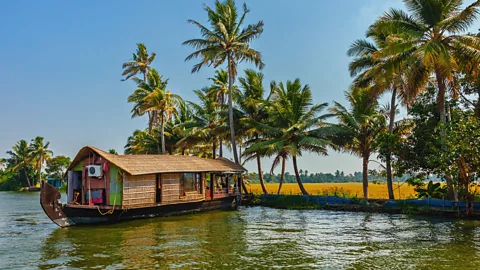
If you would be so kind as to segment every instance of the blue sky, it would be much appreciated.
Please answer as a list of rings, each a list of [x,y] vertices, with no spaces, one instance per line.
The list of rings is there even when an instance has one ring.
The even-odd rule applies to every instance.
[[[189,73],[194,62],[184,62],[185,57],[193,50],[180,44],[185,40],[200,36],[196,27],[187,23],[188,18],[206,22],[206,15],[202,8],[204,4],[212,5],[213,1],[178,0],[171,1],[3,1],[0,19],[0,116],[0,157],[19,139],[29,140],[38,135],[45,137],[50,143],[56,155],[65,155],[73,157],[82,146],[91,145],[104,149],[114,148],[121,153],[128,136],[136,129],[144,129],[147,119],[130,119],[130,112],[132,105],[126,102],[128,96],[135,88],[134,82],[121,82],[122,63],[130,59],[138,42],[145,43],[148,49],[157,53],[153,67],[170,80],[168,89],[188,100],[195,100],[192,90],[206,86],[214,69],[207,68],[196,74]],[[404,8],[402,2],[395,0],[342,0],[336,1],[304,0],[300,1],[270,0],[255,1],[246,1],[251,10],[247,22],[265,21],[264,34],[251,45],[262,52],[266,66],[263,71],[266,77],[265,86],[272,80],[282,81],[298,78],[310,85],[316,102],[345,102],[343,94],[351,81],[347,68],[349,59],[345,54],[351,42],[363,36],[369,24],[390,7]],[[299,160],[300,167],[311,172],[332,172],[338,169],[346,172],[361,171],[361,161],[356,157],[331,151],[328,157],[306,154]],[[248,170],[255,171],[255,164],[247,164]],[[270,162],[265,160],[264,167],[270,167]]]

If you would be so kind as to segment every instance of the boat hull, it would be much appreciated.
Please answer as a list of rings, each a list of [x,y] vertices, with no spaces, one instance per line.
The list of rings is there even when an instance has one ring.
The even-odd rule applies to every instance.
[[[66,204],[60,204],[58,201],[61,195],[57,190],[47,183],[42,183],[41,205],[45,212],[54,223],[61,227],[65,227],[74,225],[91,224],[112,223],[127,220],[166,216],[179,215],[220,209],[225,210],[235,209],[237,200],[236,196],[232,196],[210,200],[163,205],[159,205],[147,207],[127,209],[123,209],[119,208],[114,210],[103,209],[93,206]]]

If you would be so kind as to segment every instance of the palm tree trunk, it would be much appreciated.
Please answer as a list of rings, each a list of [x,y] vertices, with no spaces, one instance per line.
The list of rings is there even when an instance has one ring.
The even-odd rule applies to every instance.
[[[216,139],[213,139],[212,142],[212,158],[215,159],[216,159]]]
[[[386,157],[386,165],[387,183],[388,195],[390,200],[394,200],[393,183],[393,177],[391,165],[391,160],[392,154],[390,149],[389,148]],[[389,124],[389,128],[388,130],[390,134],[393,134],[394,124],[395,120],[396,104],[395,105],[396,99],[396,92],[397,90],[395,86],[392,91],[391,106],[390,111]]]
[[[244,194],[249,194],[247,188],[243,179],[242,179],[241,183],[242,181],[242,189],[244,190]]]
[[[28,187],[31,187],[31,183],[28,176],[27,170],[24,168],[23,169],[25,176],[25,178],[27,182]]]
[[[153,113],[151,112],[147,112],[148,117],[149,119],[148,124],[149,134],[152,135],[153,127],[154,118],[155,118]]]
[[[42,159],[40,156],[40,162],[37,170],[38,174],[38,178],[37,183],[40,183],[41,181],[41,173],[42,163]]]
[[[368,166],[370,154],[369,152],[364,152],[363,157],[363,168],[362,173],[363,187],[364,199],[368,199]]]
[[[437,81],[438,86],[437,105],[437,109],[439,113],[440,117],[440,124],[442,125],[440,134],[441,136],[442,150],[445,151],[445,137],[446,137],[444,125],[446,124],[446,116],[445,101],[446,87],[444,78],[441,73],[439,68],[435,66],[435,73]],[[450,176],[447,174],[445,178],[448,190],[448,196],[450,200],[455,200],[455,195],[452,181]]]
[[[260,155],[257,154],[256,159],[257,157],[257,161],[258,173],[260,182],[262,190],[264,194],[268,194],[268,191],[265,186],[263,175],[261,164],[261,160]]]
[[[233,114],[233,83],[234,79],[233,70],[233,62],[231,54],[229,52],[228,57],[228,64],[229,84],[228,88],[229,94],[228,108],[229,112],[229,120],[231,139],[232,149],[235,163],[240,164],[239,162],[235,138],[235,132]]]
[[[163,152],[161,152],[164,156],[166,153],[165,143],[164,128],[164,117],[162,113],[161,120],[161,151]]]
[[[281,176],[278,190],[277,194],[280,194],[281,193],[282,185],[283,187],[284,177],[285,171],[286,159],[285,157],[282,157],[282,165]]]
[[[298,171],[297,164],[296,156],[294,156],[292,157],[293,161],[294,170],[297,182],[301,191],[303,195],[309,195],[308,193],[305,189],[301,180],[301,178]]]
[[[219,139],[219,157],[223,157],[223,144],[221,139]]]

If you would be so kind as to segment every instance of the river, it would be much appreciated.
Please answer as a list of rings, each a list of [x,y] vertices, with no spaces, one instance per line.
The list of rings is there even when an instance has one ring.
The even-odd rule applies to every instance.
[[[480,222],[396,215],[324,211],[320,210],[281,210],[259,207],[243,208],[238,211],[219,211],[175,217],[146,219],[101,226],[59,228],[48,219],[39,205],[39,193],[12,193],[0,192],[0,269],[64,268],[129,269],[137,268],[144,269],[167,268],[188,269],[193,268],[240,269],[282,268],[363,269],[478,269],[480,262]]]

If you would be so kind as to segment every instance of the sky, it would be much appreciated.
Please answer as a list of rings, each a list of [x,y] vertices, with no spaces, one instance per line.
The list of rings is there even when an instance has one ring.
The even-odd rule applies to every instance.
[[[174,1],[145,0],[141,1],[28,1],[2,1],[0,21],[0,87],[0,158],[20,139],[30,140],[37,136],[43,136],[55,154],[74,157],[82,146],[91,145],[106,150],[114,148],[121,154],[128,136],[135,130],[146,128],[147,118],[130,119],[132,104],[127,103],[127,97],[136,89],[133,81],[121,82],[122,64],[130,59],[138,43],[144,43],[150,51],[158,54],[152,66],[169,81],[168,89],[188,100],[196,101],[193,90],[209,85],[208,78],[214,74],[214,68],[203,68],[200,73],[191,74],[191,68],[197,62],[184,62],[185,57],[192,52],[192,48],[181,45],[184,40],[200,37],[198,28],[186,22],[190,18],[206,24],[206,13],[203,9],[204,4],[212,5],[213,1],[178,0]],[[363,37],[368,26],[390,7],[405,8],[401,0],[342,0],[332,1],[310,0],[295,1],[279,0],[247,0],[247,4],[251,10],[246,19],[247,24],[264,20],[264,32],[260,38],[252,42],[251,46],[262,53],[265,64],[265,87],[271,80],[282,81],[300,78],[302,83],[310,85],[315,103],[338,101],[346,105],[344,94],[352,80],[349,75],[347,49],[354,40]],[[344,153],[337,153],[331,150],[328,157],[305,153],[299,160],[299,167],[310,172],[333,172],[338,169],[350,173],[361,170],[361,159]],[[245,166],[250,171],[256,171],[256,164],[250,163]],[[262,165],[269,170],[272,161],[265,159]],[[238,70],[254,66],[242,64]],[[293,171],[289,163],[286,171]],[[244,1],[236,1],[239,6]]]

